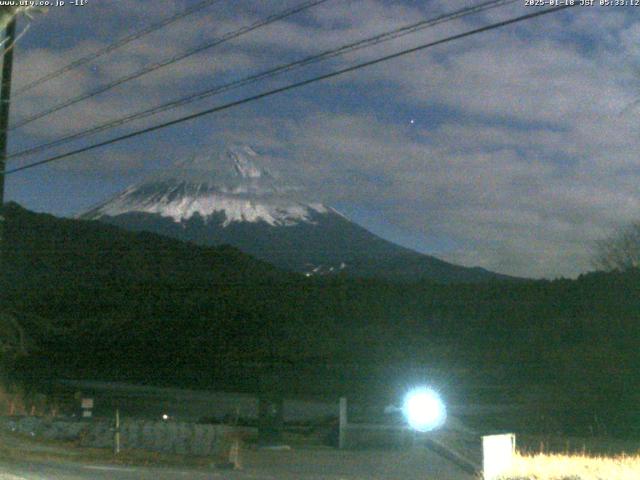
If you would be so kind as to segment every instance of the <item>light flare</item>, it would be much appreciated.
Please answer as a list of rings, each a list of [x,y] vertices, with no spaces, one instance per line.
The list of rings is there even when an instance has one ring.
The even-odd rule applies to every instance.
[[[432,389],[424,387],[420,387],[410,391],[405,397],[402,411],[410,427],[416,431],[423,432],[434,430],[444,425],[446,418],[446,408],[438,393]]]

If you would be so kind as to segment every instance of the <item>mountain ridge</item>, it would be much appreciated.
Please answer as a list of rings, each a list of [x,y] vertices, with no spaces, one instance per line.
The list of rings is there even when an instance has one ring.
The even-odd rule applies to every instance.
[[[149,231],[201,245],[230,244],[255,257],[291,271],[311,275],[345,273],[349,275],[412,281],[422,279],[443,282],[474,282],[515,279],[477,267],[459,266],[387,241],[348,219],[335,209],[313,199],[305,198],[303,189],[288,182],[249,146],[234,146],[218,155],[202,155],[183,161],[159,176],[132,186],[108,200],[82,214],[77,218],[98,220],[134,231]]]

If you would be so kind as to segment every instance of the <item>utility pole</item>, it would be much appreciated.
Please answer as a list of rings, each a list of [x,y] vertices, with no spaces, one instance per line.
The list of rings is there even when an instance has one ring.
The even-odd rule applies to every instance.
[[[5,31],[4,46],[5,50],[3,58],[1,86],[0,89],[0,209],[4,206],[5,169],[6,165],[10,104],[13,63],[13,56],[15,43],[16,25],[17,17],[15,16],[9,23]],[[4,235],[4,210],[0,210],[0,272],[4,267],[5,248]]]
[[[119,408],[117,408],[115,413],[115,417],[114,440],[114,454],[117,455],[120,453],[120,419]]]

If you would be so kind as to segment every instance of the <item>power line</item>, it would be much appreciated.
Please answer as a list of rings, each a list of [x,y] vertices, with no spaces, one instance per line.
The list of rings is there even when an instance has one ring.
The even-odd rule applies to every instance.
[[[145,67],[133,73],[105,85],[91,92],[74,97],[66,101],[48,109],[35,114],[18,122],[8,129],[11,131],[31,123],[63,109],[108,91],[120,85],[162,68],[173,64],[192,56],[270,24],[326,2],[330,0],[308,0],[299,5],[282,11],[276,14],[271,15],[239,29],[230,32],[218,38],[163,61]]]
[[[54,141],[12,154],[7,158],[13,158],[41,151],[85,136],[103,131],[126,123],[188,104],[198,100],[233,89],[289,71],[293,69],[348,53],[405,35],[448,21],[496,7],[514,3],[519,0],[494,0],[488,2],[413,24],[363,40],[343,46],[337,49],[327,51],[284,65],[229,83],[149,109],[70,135]]]
[[[142,129],[114,138],[23,166],[8,170],[6,174],[12,174],[66,158],[135,137],[218,112],[291,90],[332,78],[367,67],[446,43],[541,16],[575,6],[578,4],[568,4],[562,6],[550,8],[488,25],[442,39],[371,60],[326,74],[291,84],[205,110],[153,126]]]
[[[203,99],[282,74],[289,71],[375,45],[401,37],[430,27],[484,11],[514,3],[520,0],[492,0],[483,3],[415,23],[362,40],[344,45],[336,49],[329,50],[286,64],[221,85],[145,110],[128,115],[52,141],[17,152],[6,158],[10,159],[36,153],[57,146],[137,120],[186,105]]]
[[[204,9],[221,0],[205,0],[173,16],[164,19],[132,34],[124,37],[117,41],[76,60],[27,84],[19,89],[15,94],[19,96],[32,89],[58,77],[72,70],[80,67],[86,64],[112,52],[132,42],[169,25],[190,15]]]

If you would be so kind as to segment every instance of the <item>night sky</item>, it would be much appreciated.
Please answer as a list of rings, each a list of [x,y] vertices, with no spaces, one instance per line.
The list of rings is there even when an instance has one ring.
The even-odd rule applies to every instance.
[[[137,181],[188,156],[210,151],[214,156],[226,145],[246,143],[277,165],[282,174],[306,186],[309,197],[326,202],[375,233],[403,245],[460,264],[529,277],[575,276],[591,269],[590,258],[594,242],[622,224],[640,218],[640,134],[640,10],[636,7],[577,7],[443,45],[276,96],[7,177],[7,198],[28,208],[72,217]],[[332,0],[165,68],[10,132],[10,152],[37,145],[97,124],[325,50],[480,2],[476,1]],[[12,100],[12,123],[42,110],[296,4],[302,0],[220,0],[212,6]],[[15,49],[14,89],[71,61],[199,2],[195,0],[90,0],[86,6],[51,7],[47,13],[19,20],[18,31],[30,24]],[[128,125],[30,157],[10,160],[9,169],[139,128],[504,19],[534,12],[523,0],[481,14],[457,20]]]

